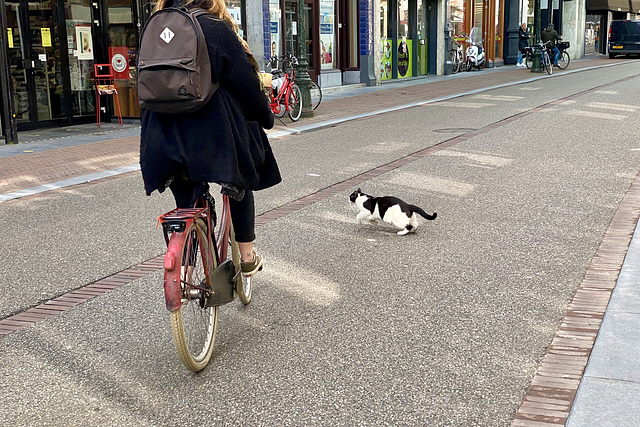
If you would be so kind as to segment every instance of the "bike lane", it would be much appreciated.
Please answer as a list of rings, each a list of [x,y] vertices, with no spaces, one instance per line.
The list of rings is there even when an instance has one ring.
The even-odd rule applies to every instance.
[[[319,200],[328,195],[336,194],[348,188],[350,188],[357,182],[345,182],[342,186],[330,189],[328,189],[326,194],[321,194],[309,197],[314,198]],[[334,295],[328,285],[326,291],[324,294],[326,301],[331,301]],[[380,172],[387,172],[394,169],[394,165],[383,167]],[[376,177],[376,172],[370,174],[363,177],[363,179],[370,179]],[[272,219],[278,217],[272,212],[271,214],[267,213],[266,215],[271,215]],[[264,220],[264,216],[261,223],[266,224]],[[291,206],[287,209],[290,210]],[[322,298],[319,299],[322,301]],[[549,420],[546,421],[549,422]]]

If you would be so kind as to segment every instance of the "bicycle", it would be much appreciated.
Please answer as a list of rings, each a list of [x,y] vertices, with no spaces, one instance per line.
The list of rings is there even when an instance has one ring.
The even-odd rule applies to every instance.
[[[243,304],[250,304],[252,295],[252,278],[242,276],[240,254],[231,221],[228,196],[222,197],[222,215],[216,231],[216,220],[215,201],[207,189],[198,200],[194,208],[177,208],[159,217],[167,246],[164,262],[164,293],[166,306],[170,313],[171,327],[175,345],[180,359],[189,370],[197,372],[205,368],[212,356],[218,322],[219,306],[233,301],[237,295]],[[227,259],[229,246],[231,249],[231,259]]]
[[[302,111],[302,101],[300,88],[295,82],[295,67],[298,63],[298,59],[289,52],[280,58],[274,57],[269,63],[276,63],[282,62],[282,69],[276,69],[271,71],[272,77],[272,81],[276,83],[271,85],[271,90],[269,91],[270,105],[272,111],[276,117],[281,118],[288,112],[290,119],[295,122],[300,118]]]
[[[541,51],[541,61],[540,65],[542,69],[546,70],[549,75],[551,75],[553,66],[550,56],[549,51],[546,47],[544,43],[540,42],[536,45]],[[530,46],[525,48],[525,64],[528,69],[530,69],[533,63],[534,47]]]
[[[464,63],[462,44],[458,43],[456,40],[452,39],[452,49],[450,49],[450,60],[452,64],[452,74],[455,74],[463,69]],[[456,36],[457,38],[461,36]]]

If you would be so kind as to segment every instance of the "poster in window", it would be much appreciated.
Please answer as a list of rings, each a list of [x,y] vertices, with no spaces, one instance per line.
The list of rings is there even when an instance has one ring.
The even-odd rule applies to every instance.
[[[41,36],[42,46],[45,47],[52,47],[51,32],[50,28],[41,28]]]
[[[94,60],[93,49],[91,31],[91,25],[76,25],[75,29],[76,35],[76,51],[77,55],[76,55],[79,60]]]

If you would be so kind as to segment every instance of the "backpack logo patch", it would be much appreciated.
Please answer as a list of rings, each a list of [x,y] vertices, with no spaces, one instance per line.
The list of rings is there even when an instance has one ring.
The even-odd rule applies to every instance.
[[[175,35],[175,33],[171,31],[168,27],[165,27],[161,34],[160,33],[160,37],[165,43],[169,44]]]

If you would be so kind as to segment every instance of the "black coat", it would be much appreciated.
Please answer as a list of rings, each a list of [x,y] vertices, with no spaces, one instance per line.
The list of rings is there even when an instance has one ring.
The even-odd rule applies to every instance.
[[[259,190],[275,185],[281,181],[279,170],[263,128],[273,128],[274,118],[265,95],[261,90],[258,77],[239,40],[229,24],[210,15],[203,15],[198,18],[206,38],[212,69],[212,80],[221,84],[208,103],[196,112],[183,114],[161,114],[143,109],[140,152],[140,163],[146,192],[148,196],[155,190],[164,191],[172,177],[187,173],[192,180],[202,182],[229,183],[242,189]]]
[[[525,30],[521,27],[519,27],[519,50],[521,53],[523,49],[528,46],[528,40],[530,37],[528,30]]]

